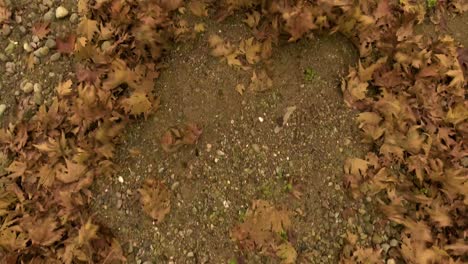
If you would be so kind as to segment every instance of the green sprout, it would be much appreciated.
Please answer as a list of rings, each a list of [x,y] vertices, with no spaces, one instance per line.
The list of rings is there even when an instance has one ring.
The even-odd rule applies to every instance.
[[[427,6],[430,8],[434,8],[436,6],[437,2],[437,0],[427,0]]]
[[[313,69],[311,68],[307,68],[304,73],[305,75],[305,79],[306,81],[310,81],[314,80],[317,76],[317,72]]]
[[[230,259],[228,262],[228,264],[237,264],[237,261],[234,259]]]

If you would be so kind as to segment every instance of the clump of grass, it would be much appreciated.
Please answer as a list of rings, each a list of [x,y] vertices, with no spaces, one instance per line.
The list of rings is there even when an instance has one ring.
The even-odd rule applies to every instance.
[[[437,3],[437,0],[426,0],[428,8],[432,8],[431,9],[435,7]]]
[[[317,76],[317,72],[313,69],[312,68],[308,68],[304,70],[305,79],[306,81],[310,81],[314,80]]]

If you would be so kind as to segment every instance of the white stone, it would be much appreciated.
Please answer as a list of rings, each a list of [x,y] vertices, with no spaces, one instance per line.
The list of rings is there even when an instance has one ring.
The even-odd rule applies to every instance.
[[[56,14],[56,18],[60,19],[65,17],[68,16],[69,12],[65,7],[61,6],[60,6],[56,9],[55,16]]]
[[[119,182],[122,183],[124,182],[124,180],[122,176],[119,176],[118,179]]]

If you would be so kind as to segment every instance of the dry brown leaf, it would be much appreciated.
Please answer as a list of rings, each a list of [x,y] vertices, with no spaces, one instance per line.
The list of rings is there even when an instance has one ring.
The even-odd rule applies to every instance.
[[[259,12],[254,10],[252,13],[247,13],[246,15],[246,19],[242,20],[251,28],[253,28],[257,27],[260,21],[261,17]]]
[[[254,70],[251,78],[251,82],[248,88],[252,91],[259,92],[263,92],[269,89],[273,86],[273,82],[267,74],[265,70],[261,70],[258,74]]]
[[[202,0],[193,0],[189,2],[188,7],[193,14],[200,17],[204,17],[208,16],[208,11],[206,5],[206,3]]]
[[[155,179],[148,179],[139,190],[140,194],[140,201],[142,205],[144,212],[154,219],[156,223],[161,223],[170,210],[170,195],[169,191],[165,185],[161,182]]]
[[[73,53],[75,49],[75,45],[76,37],[74,34],[71,34],[67,37],[63,39],[56,39],[57,50],[61,53],[66,54],[71,54]]]
[[[250,250],[271,251],[275,251],[275,247],[281,240],[281,234],[286,232],[291,228],[291,223],[288,212],[284,210],[278,210],[267,201],[261,200],[256,200],[252,202],[252,207],[247,210],[244,222],[235,227],[232,232],[232,237],[240,243],[242,247]]]
[[[87,170],[88,169],[86,165],[76,163],[70,160],[66,159],[65,161],[66,163],[66,167],[62,164],[59,165],[58,168],[56,175],[56,178],[64,183],[70,183],[78,181],[81,177],[85,176],[85,174]]]
[[[251,64],[255,64],[260,61],[260,54],[262,50],[262,44],[255,41],[253,37],[246,40],[242,40],[240,44],[239,49],[242,54],[245,54],[247,61]]]
[[[137,116],[141,114],[147,115],[151,110],[152,108],[152,104],[145,92],[134,92],[129,97],[122,100],[122,105],[126,113],[128,113],[132,115]]]
[[[29,216],[22,218],[21,227],[27,232],[29,237],[34,245],[49,246],[56,242],[60,240],[64,232],[64,229],[59,228],[58,222],[54,220],[54,217],[50,216],[43,218],[34,218]]]
[[[345,162],[344,166],[344,170],[346,174],[350,174],[356,176],[366,177],[367,176],[367,172],[369,165],[369,163],[365,160],[357,158],[348,158]]]
[[[67,81],[61,83],[57,86],[56,90],[58,95],[62,97],[65,96],[70,95],[72,91],[71,89],[72,85],[73,84],[71,80],[67,80]]]
[[[81,19],[79,25],[78,23],[77,31],[80,35],[86,37],[88,41],[89,40],[92,40],[94,35],[99,31],[98,26],[98,22],[95,20],[89,19],[85,17],[84,17],[82,18]]]
[[[42,39],[46,37],[49,33],[50,31],[49,27],[49,23],[45,23],[41,22],[40,23],[36,23],[32,28],[32,33],[40,39]]]
[[[243,94],[245,90],[245,85],[241,84],[237,84],[235,88],[235,89],[240,95],[244,95]]]

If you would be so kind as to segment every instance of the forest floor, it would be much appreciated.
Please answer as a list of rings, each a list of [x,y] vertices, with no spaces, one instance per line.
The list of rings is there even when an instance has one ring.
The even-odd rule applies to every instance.
[[[253,93],[236,90],[238,84],[249,85],[251,73],[237,70],[209,54],[212,49],[206,44],[210,35],[216,34],[234,44],[249,37],[249,28],[237,14],[220,23],[188,16],[187,21],[205,24],[205,29],[194,38],[182,43],[173,43],[162,59],[163,69],[154,85],[155,93],[160,101],[159,109],[147,117],[132,122],[121,135],[116,150],[115,162],[119,169],[112,177],[96,177],[92,186],[91,211],[96,222],[109,228],[120,242],[129,263],[277,263],[280,259],[266,255],[243,251],[233,239],[238,225],[245,221],[247,210],[260,200],[275,208],[291,212],[291,226],[284,238],[296,249],[298,263],[337,263],[346,246],[348,233],[356,234],[361,245],[379,245],[390,258],[392,249],[400,244],[400,230],[378,212],[376,200],[369,196],[355,201],[343,186],[343,165],[349,157],[364,158],[373,146],[364,142],[356,118],[358,113],[345,106],[340,86],[350,66],[356,66],[359,58],[357,49],[342,34],[319,35],[292,43],[283,38],[273,50],[271,59],[266,66],[273,85],[265,92]],[[15,118],[17,106],[50,104],[57,85],[76,74],[74,55],[64,55],[57,51],[56,39],[62,38],[74,30],[80,20],[75,1],[14,1],[12,21],[0,30],[0,121],[5,126]],[[170,211],[160,223],[149,217],[141,210],[139,188],[149,178],[156,178],[166,186],[169,193]],[[169,129],[183,126],[190,123],[196,124],[203,132],[196,143],[183,146],[172,152],[163,151],[161,140]],[[468,47],[468,18],[466,14],[449,20],[447,31],[464,46]],[[48,33],[39,39],[33,29],[39,21],[50,21]],[[435,34],[434,25],[427,23],[416,29],[425,34]],[[65,17],[56,19],[56,10],[60,5],[69,11]]]

